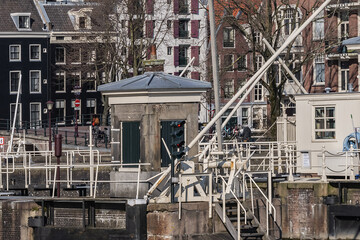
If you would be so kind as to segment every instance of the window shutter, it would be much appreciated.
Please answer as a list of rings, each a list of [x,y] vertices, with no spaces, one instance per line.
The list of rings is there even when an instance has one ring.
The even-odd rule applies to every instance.
[[[174,32],[174,38],[178,38],[179,36],[179,20],[174,20],[173,24]]]
[[[154,12],[154,4],[153,0],[147,0],[146,3],[146,13],[149,14],[153,14]]]
[[[176,46],[174,48],[174,66],[179,66],[179,48],[180,47]]]
[[[193,64],[193,66],[199,66],[199,53],[200,47],[198,46],[192,46],[191,49],[191,58],[195,57]]]
[[[153,21],[151,20],[147,20],[146,23],[146,37],[149,38],[153,38]]]
[[[191,78],[193,79],[200,80],[200,73],[198,72],[191,72]]]
[[[198,14],[199,12],[199,4],[198,0],[191,0],[191,13],[194,14]]]
[[[191,37],[194,38],[198,38],[199,36],[199,22],[201,21],[195,20],[191,20]]]
[[[174,14],[178,14],[179,12],[179,0],[174,0],[174,2],[173,9],[174,7],[173,11],[174,9]]]

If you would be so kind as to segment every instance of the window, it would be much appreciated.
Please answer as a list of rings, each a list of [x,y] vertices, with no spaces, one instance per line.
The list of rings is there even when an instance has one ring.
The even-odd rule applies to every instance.
[[[315,83],[325,83],[325,66],[324,55],[322,54],[315,57]]]
[[[33,128],[41,127],[41,104],[39,103],[30,103],[30,126]]]
[[[90,51],[89,56],[89,62],[91,63],[95,62],[96,58],[96,50],[94,49]]]
[[[96,73],[94,72],[88,72],[87,75],[87,91],[96,91]]]
[[[186,45],[180,45],[179,48],[179,66],[186,66],[188,63],[188,46]]]
[[[238,79],[238,86],[239,84],[238,90],[240,90],[246,83],[246,79]],[[242,98],[245,94],[247,92],[247,88],[240,96],[239,98]]]
[[[126,56],[127,51],[126,47],[122,47],[121,50],[121,54],[122,56]]]
[[[229,47],[233,48],[235,46],[234,41],[234,29],[232,28],[224,28],[223,33],[223,47]]]
[[[30,16],[19,16],[19,29],[29,29],[30,27]]]
[[[29,52],[30,57],[30,61],[40,61],[41,59],[40,48],[41,50],[41,45],[30,45],[30,54]]]
[[[315,107],[315,139],[335,139],[335,107],[331,106],[325,107],[327,106],[323,106],[319,107]]]
[[[10,61],[21,61],[21,46],[19,45],[10,45],[9,48],[9,57]]]
[[[233,63],[234,65],[233,59],[233,55],[225,55],[224,58],[224,65],[223,67],[225,71],[233,71]]]
[[[56,71],[55,86],[55,91],[58,92],[65,92],[66,83],[65,79],[66,81],[65,75],[65,71],[58,71],[57,73]]]
[[[255,58],[255,71],[259,70],[262,66],[263,64],[263,57],[260,55],[256,55]]]
[[[261,33],[259,32],[255,32],[254,35],[255,44],[260,45],[258,44],[262,44]]]
[[[125,28],[126,26],[126,20],[121,20],[121,28]]]
[[[340,17],[339,32],[339,36],[341,40],[342,41],[348,38],[349,36],[349,12],[347,11],[342,11],[339,13]]]
[[[234,80],[229,80],[225,83],[224,90],[224,98],[232,98],[234,94]]]
[[[187,38],[189,37],[188,24],[189,20],[187,20],[181,19],[183,20],[179,20],[179,38]]]
[[[241,111],[241,125],[249,125],[249,108],[242,108]]]
[[[167,47],[167,55],[171,55],[172,53],[172,47]]]
[[[261,83],[257,83],[254,88],[254,101],[264,101],[263,96],[263,87]]]
[[[30,93],[41,93],[41,76],[41,72],[39,71],[30,71]]]
[[[167,29],[171,29],[172,23],[172,21],[171,20],[167,20]]]
[[[71,90],[73,90],[77,87],[81,87],[81,81],[80,74],[81,76],[80,72],[74,72],[70,74],[70,78]]]
[[[56,100],[55,103],[55,115],[57,119],[57,121],[61,123],[65,123],[65,100]]]
[[[340,74],[340,81],[341,91],[346,91],[348,90],[349,78],[349,62],[347,61],[341,61],[340,64],[340,69],[341,67]]]
[[[72,64],[80,64],[82,59],[82,52],[81,48],[74,48],[70,50],[72,51],[71,52],[68,57]]]
[[[65,48],[63,47],[56,47],[55,52],[55,60],[56,64],[64,64],[65,62]]]
[[[79,20],[79,29],[85,29],[86,27],[86,18],[84,17],[80,17],[78,18]]]
[[[324,13],[322,10],[317,16],[313,24],[313,40],[322,40],[324,37]]]
[[[256,129],[262,129],[266,128],[267,124],[266,123],[266,107],[254,107],[252,110],[252,127]]]
[[[19,84],[20,76],[20,71],[10,71],[10,93],[17,93]]]
[[[188,0],[179,0],[179,14],[187,14],[190,12],[188,11],[189,7],[187,1]]]
[[[237,60],[237,68],[238,66],[237,70],[240,71],[246,71],[247,69],[246,55],[240,56],[242,55],[238,55]]]
[[[21,116],[22,110],[22,104],[20,103],[19,102],[17,110],[16,119],[15,125],[19,127],[22,120],[22,114]],[[15,113],[16,104],[15,103],[11,103],[10,106],[10,122],[12,123],[14,119]]]
[[[87,114],[96,114],[96,99],[88,99],[86,100]]]
[[[299,19],[299,13],[293,8],[287,8],[282,11],[283,17],[283,34],[286,35],[290,35],[298,26],[299,22],[298,17]]]

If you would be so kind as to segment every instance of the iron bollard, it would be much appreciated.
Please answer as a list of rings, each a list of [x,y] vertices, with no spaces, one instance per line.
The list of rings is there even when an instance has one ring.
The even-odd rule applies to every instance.
[[[84,140],[85,144],[83,145],[87,146],[87,134],[85,132],[84,138],[85,142]]]
[[[74,144],[77,145],[77,135],[75,131],[74,138]]]

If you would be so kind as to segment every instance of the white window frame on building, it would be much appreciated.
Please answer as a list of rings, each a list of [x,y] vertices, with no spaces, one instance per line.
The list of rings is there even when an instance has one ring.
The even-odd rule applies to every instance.
[[[57,90],[57,86],[54,88],[56,89],[55,92],[58,93],[65,93],[66,91],[66,72],[62,70],[58,71],[56,73],[56,78],[57,78],[55,82],[55,84],[58,84],[60,81],[60,76],[62,77],[63,81],[63,90]]]
[[[251,126],[250,124],[251,118],[250,111],[250,107],[242,107],[241,110],[241,119],[240,124],[243,126]]]
[[[93,50],[89,51],[88,63],[91,64],[89,63],[94,63],[96,60],[96,56],[97,58],[96,53],[96,49],[91,49]]]
[[[234,28],[230,27],[225,27],[223,30],[223,47],[226,48],[234,48],[235,46],[235,32]]]
[[[347,10],[344,11],[341,11],[337,14],[339,14],[338,21],[339,21],[338,28],[338,36],[341,42],[349,37],[349,11]]]
[[[234,94],[234,79],[230,79],[232,80],[227,80],[224,85],[224,98],[232,98]]]
[[[11,13],[10,15],[18,31],[31,31],[31,23],[30,21],[31,13]]]
[[[238,55],[237,62],[237,71],[247,71],[247,59],[246,55]]]
[[[322,40],[324,37],[325,19],[324,18],[324,11],[321,11],[316,17],[313,23],[313,40]]]
[[[21,45],[17,44],[11,44],[13,45],[9,45],[9,61],[12,62],[20,62],[21,60]]]
[[[323,54],[319,54],[321,55],[317,55],[314,60],[314,85],[324,85],[325,83],[325,55]]]
[[[55,104],[55,109],[58,123],[61,124],[65,124],[66,114],[66,100],[62,99],[56,99]],[[58,110],[61,109],[62,109],[63,113],[61,117],[59,117]]]
[[[267,112],[266,106],[254,106],[252,109],[252,123],[251,127],[257,130],[261,130],[266,128],[267,127],[266,110]],[[257,125],[258,123],[258,127]]]
[[[97,85],[96,76],[96,72],[87,72],[87,76],[88,86],[90,86],[90,82],[93,82],[93,87],[94,85],[93,89],[88,88],[86,91],[89,92],[96,92]]]
[[[326,105],[324,106],[314,106],[313,109],[313,120],[314,118],[313,127],[313,138],[315,141],[322,140],[320,141],[328,140],[332,140],[336,139],[336,110],[334,105]]]
[[[81,80],[81,72],[79,71],[77,72],[73,72],[69,74],[70,76],[70,80],[71,88],[72,86],[71,92],[74,92],[74,87],[77,86],[81,88],[82,85]],[[76,77],[77,75],[79,79],[78,80],[78,84],[74,83],[75,78],[74,80],[75,75]]]
[[[94,98],[88,98],[90,99],[86,99],[86,106],[87,110],[91,110],[89,111],[85,111],[89,114],[96,114],[97,112],[96,103],[96,99]]]
[[[32,102],[34,103],[30,103],[30,127],[33,128],[40,128],[41,126],[41,115],[42,117],[41,110],[41,103],[39,102]],[[36,106],[36,110],[35,108]],[[34,117],[35,115],[35,119]]]
[[[66,62],[66,49],[63,47],[56,47],[55,50],[55,64],[65,64]],[[61,50],[62,51],[61,55],[62,55],[61,59],[59,56]]]
[[[29,60],[32,61],[41,61],[41,45],[39,44],[30,44],[29,47]],[[37,51],[32,51],[35,50],[36,50],[37,48]],[[33,55],[34,54],[36,55]]]
[[[223,67],[225,71],[229,72],[233,72],[234,70],[234,55],[230,54],[226,54],[225,56],[224,54],[224,62]]]
[[[295,7],[285,7],[281,10],[282,22],[282,31],[283,35],[288,36],[298,27],[299,27],[299,18],[301,17],[299,12],[297,8]],[[294,17],[294,13],[296,14]],[[295,24],[294,22],[295,20]]]
[[[262,84],[258,82],[254,87],[254,102],[263,102],[264,100],[264,93]]]
[[[17,94],[19,81],[20,81],[21,71],[10,71],[9,74],[9,88],[10,94]],[[17,83],[17,85],[16,83],[13,89],[12,84],[12,83],[14,79],[12,78],[13,74],[17,74],[16,73],[18,74]],[[20,86],[20,91],[21,93],[22,86]]]
[[[30,70],[29,75],[29,79],[30,93],[41,93],[41,71],[39,70]],[[37,77],[34,76],[37,74]]]
[[[17,115],[16,120],[16,126],[22,126],[20,125],[22,122],[22,104],[20,103],[18,103]],[[10,121],[12,124],[13,120],[16,106],[16,103],[11,103],[10,106]]]
[[[82,49],[80,48],[75,48],[71,50],[72,58],[73,58],[71,64],[81,64],[82,56]]]
[[[348,91],[349,77],[349,70],[350,62],[348,61],[339,61],[339,83],[338,81],[339,90],[338,90],[339,92]]]

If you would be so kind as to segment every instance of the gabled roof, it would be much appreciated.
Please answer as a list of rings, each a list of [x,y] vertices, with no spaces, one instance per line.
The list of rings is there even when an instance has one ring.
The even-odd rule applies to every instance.
[[[43,32],[43,23],[34,4],[33,0],[0,0],[0,32],[19,32],[15,24],[10,15],[12,13],[31,13],[31,22],[30,20],[31,28],[31,32]],[[25,32],[20,31],[23,33]]]
[[[123,80],[102,85],[98,87],[98,91],[103,92],[118,92],[141,91],[146,91],[159,90],[157,91],[166,90],[179,90],[177,91],[186,90],[204,90],[211,89],[211,83],[177,76],[171,75],[161,72],[148,72],[148,73]]]

